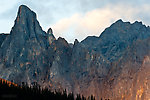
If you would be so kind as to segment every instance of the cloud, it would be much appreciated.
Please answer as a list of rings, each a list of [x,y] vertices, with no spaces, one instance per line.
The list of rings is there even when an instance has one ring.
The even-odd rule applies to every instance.
[[[132,6],[128,6],[120,4],[117,5],[109,5],[105,7],[102,8],[98,8],[85,13],[86,14],[81,13],[77,13],[73,15],[70,17],[59,20],[57,23],[52,26],[52,29],[53,27],[55,33],[53,34],[57,37],[61,36],[65,38],[70,42],[73,42],[75,38],[79,39],[80,41],[87,37],[92,35],[99,36],[102,31],[106,28],[108,27],[114,22],[119,19],[123,19],[124,21],[128,21],[133,22],[137,20],[146,22],[148,24],[146,19],[145,21],[145,17],[146,16],[150,18],[150,14],[146,13],[150,11],[150,7],[149,5],[145,5],[139,6],[133,8]],[[144,16],[138,16],[142,14],[144,15]],[[149,23],[150,25],[150,20]]]
[[[0,32],[9,32],[14,23],[14,21],[16,17],[16,13],[18,8],[20,4],[25,4],[30,8],[37,13],[37,16],[40,23],[42,27],[45,31],[50,27],[52,27],[55,33],[53,34],[57,37],[61,36],[62,37],[66,38],[69,42],[73,42],[75,38],[79,39],[80,41],[82,40],[89,35],[94,35],[99,36],[102,31],[107,27],[111,25],[112,23],[121,18],[125,21],[130,21],[132,22],[136,20],[143,21],[145,24],[150,25],[150,2],[148,2],[148,0],[117,0],[82,0],[47,0],[19,0],[21,1],[15,0],[3,0],[1,1],[0,2],[1,6],[0,7]]]

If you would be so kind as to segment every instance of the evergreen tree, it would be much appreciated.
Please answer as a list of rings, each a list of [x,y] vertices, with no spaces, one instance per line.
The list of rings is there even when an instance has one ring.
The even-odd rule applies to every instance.
[[[28,86],[28,84],[24,82],[23,81],[21,86],[16,86],[7,82],[8,81],[4,81],[0,80],[0,100],[10,99],[11,100],[11,99],[16,100],[30,100],[28,99],[35,100],[74,100],[74,95],[73,93],[69,93],[67,96],[67,91],[65,90],[62,92],[58,91],[52,92],[48,89],[47,88],[43,89],[35,82],[34,82],[32,86]],[[78,94],[75,100],[86,100],[86,99],[82,94],[82,97]],[[93,96],[90,97],[91,100],[95,100],[95,97]]]

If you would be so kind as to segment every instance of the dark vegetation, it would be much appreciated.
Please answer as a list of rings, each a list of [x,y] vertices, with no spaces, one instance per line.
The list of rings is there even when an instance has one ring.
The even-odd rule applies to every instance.
[[[29,87],[29,86],[24,83],[23,82],[22,86],[16,86],[13,84],[9,84],[7,83],[9,82],[0,80],[0,100],[95,100],[95,97],[93,96],[89,96],[91,97],[85,98],[85,97],[80,95],[79,93],[76,97],[77,98],[74,98],[74,94],[72,93],[67,94],[66,90],[65,90],[62,92],[51,92],[50,90],[46,89],[41,89],[41,87],[35,83],[34,85]]]

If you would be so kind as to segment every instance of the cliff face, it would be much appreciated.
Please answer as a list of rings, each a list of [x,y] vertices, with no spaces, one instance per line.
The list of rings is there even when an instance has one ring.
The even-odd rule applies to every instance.
[[[1,68],[4,70],[0,70],[1,76],[2,77],[5,79],[11,80],[15,80],[18,84],[19,83],[22,81],[26,81],[30,83],[35,80],[40,81],[38,80],[44,79],[44,76],[42,76],[39,74],[45,75],[45,72],[49,65],[47,57],[47,51],[49,46],[48,35],[48,34],[43,31],[39,24],[39,23],[36,18],[36,14],[27,7],[23,5],[19,7],[18,15],[15,21],[15,23],[10,33],[3,42],[3,44],[1,47],[0,54]]]
[[[47,87],[53,90],[56,89],[66,89],[70,92],[74,92],[75,94],[80,93],[86,96],[93,94],[97,99],[104,98],[108,98],[114,100],[148,100],[150,92],[149,86],[150,86],[149,78],[150,55],[150,28],[137,21],[133,24],[119,20],[114,23],[109,27],[105,29],[99,37],[91,36],[80,42],[76,39],[72,47],[64,38],[59,38],[56,40],[54,36],[51,27],[47,32],[47,33],[43,31],[36,18],[36,14],[32,11],[26,6],[22,4],[19,8],[18,14],[13,27],[9,35],[5,36],[6,35],[0,35],[0,46],[1,44],[0,53],[0,78],[6,79],[10,81],[12,80],[16,83],[21,84],[21,82],[26,82],[31,85],[33,82],[37,82],[43,87]]]
[[[3,42],[9,34],[1,33],[0,36],[0,46],[1,46]]]

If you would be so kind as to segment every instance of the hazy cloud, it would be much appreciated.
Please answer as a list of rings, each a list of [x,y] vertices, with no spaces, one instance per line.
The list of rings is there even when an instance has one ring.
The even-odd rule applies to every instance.
[[[53,28],[55,32],[55,36],[57,37],[62,36],[66,38],[71,42],[73,42],[74,39],[77,38],[80,40],[81,40],[90,35],[94,35],[99,36],[102,31],[107,27],[109,26],[114,22],[119,19],[123,19],[124,21],[128,21],[133,22],[137,20],[140,21],[144,21],[144,23],[147,23],[147,24],[150,23],[150,20],[148,23],[147,22],[148,18],[147,20],[145,20],[145,16],[146,16],[150,18],[150,14],[146,13],[149,11],[150,11],[150,6],[146,5],[140,6],[140,9],[137,8],[139,7],[135,7],[133,8],[132,6],[120,5],[112,6],[114,5],[110,5],[103,8],[99,8],[88,12],[84,14],[79,13],[72,16],[68,18],[63,18],[65,19],[59,20],[55,25],[54,23]],[[72,34],[72,35],[69,39],[70,34]],[[143,14],[144,16],[142,16]]]
[[[79,39],[80,41],[89,35],[94,35],[99,36],[102,31],[111,24],[117,20],[121,18],[125,21],[130,21],[132,22],[136,20],[143,21],[145,24],[150,25],[150,12],[149,14],[150,8],[150,2],[147,0],[70,0],[39,0],[3,0],[1,1],[0,2],[0,32],[9,32],[14,23],[14,22],[17,12],[19,5],[24,4],[25,4],[38,14],[37,16],[40,23],[42,27],[45,31],[50,27],[52,27],[55,33],[53,34],[57,37],[62,36],[60,37],[65,37],[69,42],[73,42],[75,38]]]

